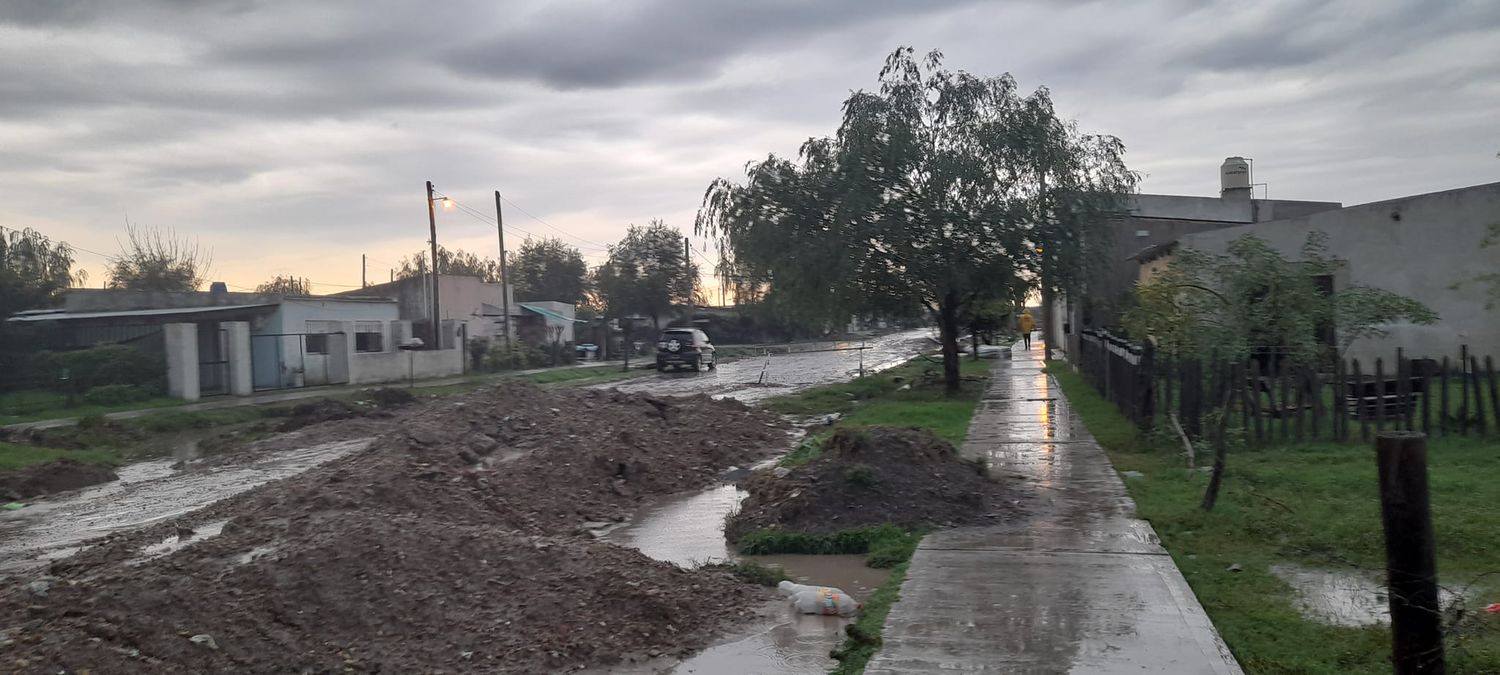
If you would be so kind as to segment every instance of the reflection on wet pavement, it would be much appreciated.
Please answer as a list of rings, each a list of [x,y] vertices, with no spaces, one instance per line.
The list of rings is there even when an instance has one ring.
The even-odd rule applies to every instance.
[[[999,362],[968,430],[963,454],[988,459],[993,476],[1009,483],[1026,504],[1029,516],[993,526],[962,528],[932,533],[921,542],[883,633],[884,646],[865,671],[870,675],[984,670],[1036,673],[1106,673],[1149,672],[1236,675],[1241,672],[1148,523],[1135,518],[1133,505],[1118,474],[1042,368],[1041,351],[1015,351],[1012,362]]]
[[[85,541],[114,532],[131,529],[178,517],[267,482],[299,473],[312,467],[367,447],[373,439],[365,438],[321,444],[296,450],[266,453],[240,464],[225,464],[198,471],[176,471],[171,460],[157,460],[128,465],[118,470],[119,480],[44,499],[20,511],[0,514],[0,575],[11,575],[41,566],[76,552]]]
[[[640,378],[627,382],[596,385],[597,388],[617,388],[623,391],[673,395],[707,394],[716,398],[730,397],[746,402],[754,402],[817,385],[850,380],[857,376],[861,367],[861,352],[848,348],[861,346],[859,341],[818,344],[823,349],[843,349],[847,351],[821,351],[787,354],[774,354],[768,358],[750,357],[720,364],[714,371],[668,373]],[[928,340],[929,330],[921,329],[873,338],[864,343],[862,362],[865,372],[878,372],[904,363],[920,351],[930,349],[934,344]]]

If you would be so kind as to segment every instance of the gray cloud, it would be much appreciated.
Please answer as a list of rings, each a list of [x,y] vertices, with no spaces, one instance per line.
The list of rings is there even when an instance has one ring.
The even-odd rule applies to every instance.
[[[111,250],[123,215],[194,234],[216,249],[216,266],[233,284],[252,285],[277,270],[332,283],[356,282],[359,253],[390,263],[425,241],[424,180],[489,214],[495,189],[569,234],[588,253],[619,238],[626,224],[660,216],[687,229],[706,184],[772,152],[791,155],[805,137],[833,133],[847,92],[873,86],[882,59],[898,44],[945,51],[949,66],[987,75],[1011,71],[1025,89],[1048,84],[1062,113],[1078,117],[1084,129],[1121,135],[1152,192],[1214,194],[1218,160],[1229,154],[1251,155],[1276,196],[1359,202],[1500,179],[1494,112],[1500,103],[1500,5],[1489,0],[1269,0],[1262,2],[1155,0],[1134,3],[838,0],[824,2],[552,1],[409,3],[392,0],[330,4],[287,0],[9,0],[0,8],[0,225],[36,227],[88,249]],[[440,216],[440,238],[487,252],[494,246],[493,225],[449,211]],[[559,234],[516,210],[506,212],[512,237]]]

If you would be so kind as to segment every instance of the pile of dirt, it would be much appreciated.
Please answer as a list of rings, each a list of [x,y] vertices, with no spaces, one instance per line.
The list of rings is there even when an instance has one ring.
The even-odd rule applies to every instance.
[[[411,406],[392,420],[394,429],[363,451],[211,506],[181,521],[113,537],[50,567],[52,576],[0,590],[0,612],[22,618],[0,629],[5,656],[23,672],[92,669],[111,672],[330,672],[336,670],[395,672],[554,672],[687,652],[703,647],[730,623],[750,617],[768,592],[713,571],[686,571],[619,546],[594,541],[581,527],[585,521],[619,520],[647,498],[702,487],[731,465],[743,466],[786,448],[786,430],[779,420],[736,403],[511,384]],[[185,537],[191,544],[158,558],[146,556],[147,545]],[[219,535],[193,542],[192,527],[227,518]]]
[[[109,466],[81,462],[69,459],[60,459],[54,461],[10,471],[0,472],[0,501],[15,501],[80,488],[119,479]]]
[[[988,523],[1018,514],[1018,508],[1004,485],[988,477],[982,464],[963,459],[951,444],[925,430],[912,428],[870,427],[836,430],[823,444],[822,454],[804,466],[756,471],[743,485],[749,494],[726,525],[726,536],[733,542],[756,530],[770,528],[809,533],[823,533],[890,522],[908,528],[926,528]]]
[[[277,426],[277,430],[282,432],[293,431],[308,426],[324,422],[344,420],[367,415],[368,411],[341,400],[326,398],[319,398],[309,401],[299,403],[291,407],[284,420]]]

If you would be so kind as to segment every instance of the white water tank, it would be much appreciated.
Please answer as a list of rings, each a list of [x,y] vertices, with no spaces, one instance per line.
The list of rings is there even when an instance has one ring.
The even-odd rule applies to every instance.
[[[1251,186],[1250,165],[1248,160],[1239,156],[1227,157],[1221,166],[1221,190],[1225,192],[1232,190],[1250,190]]]

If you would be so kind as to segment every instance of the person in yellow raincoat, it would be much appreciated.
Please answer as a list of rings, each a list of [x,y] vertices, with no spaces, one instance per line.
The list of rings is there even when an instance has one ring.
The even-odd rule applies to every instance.
[[[1025,349],[1029,351],[1032,333],[1035,329],[1035,322],[1029,311],[1021,314],[1018,319],[1018,325],[1021,332]]]

